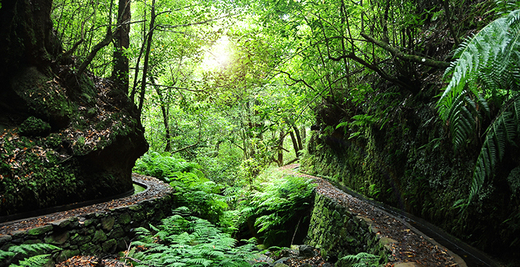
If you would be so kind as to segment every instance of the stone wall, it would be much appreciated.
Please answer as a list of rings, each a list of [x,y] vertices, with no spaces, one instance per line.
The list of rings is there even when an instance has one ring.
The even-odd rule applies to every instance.
[[[347,255],[355,255],[361,252],[366,252],[371,254],[385,256],[387,252],[384,245],[376,234],[377,230],[370,225],[370,219],[366,219],[362,217],[353,215],[346,208],[327,197],[317,193],[315,199],[308,235],[308,244],[320,249],[323,258],[330,261],[335,261]]]
[[[13,245],[40,243],[47,243],[55,245],[64,249],[58,253],[52,255],[54,261],[59,262],[75,255],[104,255],[121,251],[126,249],[134,236],[133,229],[153,223],[157,222],[171,214],[173,203],[172,195],[169,194],[160,198],[145,200],[133,205],[120,207],[108,210],[109,211],[89,214],[82,216],[69,218],[47,224],[43,226],[27,230],[14,232],[9,235],[0,235],[0,249],[5,251]],[[9,265],[5,262],[0,262],[0,267]]]

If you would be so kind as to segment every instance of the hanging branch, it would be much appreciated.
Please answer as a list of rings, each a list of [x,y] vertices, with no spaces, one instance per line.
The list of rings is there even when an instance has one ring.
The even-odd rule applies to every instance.
[[[450,63],[443,61],[438,61],[415,55],[406,54],[395,48],[386,43],[377,40],[367,34],[361,33],[361,37],[362,36],[368,41],[386,50],[395,56],[404,60],[409,61],[415,62],[421,64],[437,68],[446,68],[450,66]]]
[[[96,44],[92,50],[86,58],[82,63],[78,69],[76,73],[77,76],[81,76],[92,61],[98,52],[104,47],[110,44],[113,38],[112,27],[111,29],[112,21],[112,17],[113,1],[111,1],[110,5],[109,22],[107,27],[107,31],[103,40]]]
[[[450,13],[449,4],[448,0],[444,0],[443,3],[443,7],[446,14],[446,18],[449,30],[454,39],[455,43],[455,46],[459,47],[460,41],[454,30],[453,25],[451,21],[451,17]]]

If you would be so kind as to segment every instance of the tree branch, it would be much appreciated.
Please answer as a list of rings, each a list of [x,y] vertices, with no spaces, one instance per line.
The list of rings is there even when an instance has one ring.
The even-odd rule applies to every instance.
[[[391,82],[404,88],[408,88],[408,85],[399,80],[392,77],[382,70],[375,65],[369,63],[361,58],[357,57],[353,52],[348,53],[350,54],[343,55],[339,57],[333,57],[329,55],[329,59],[333,60],[334,61],[339,61],[345,58],[349,58],[361,64],[367,68],[372,70],[382,77],[384,79]]]
[[[388,51],[393,55],[404,60],[409,61],[415,62],[421,64],[437,68],[446,68],[450,66],[450,63],[443,61],[438,61],[415,55],[406,54],[384,42],[375,39],[367,34],[361,33],[361,37],[362,36],[368,41]]]

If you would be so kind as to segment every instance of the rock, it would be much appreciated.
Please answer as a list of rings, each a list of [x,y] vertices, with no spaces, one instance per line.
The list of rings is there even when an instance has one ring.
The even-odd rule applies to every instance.
[[[55,245],[61,245],[65,243],[69,238],[69,231],[63,231],[60,233],[56,232],[45,238],[45,242],[48,243]]]
[[[102,242],[108,239],[107,238],[107,237],[105,233],[101,230],[97,230],[94,235],[93,240],[92,238],[92,242],[97,243]]]
[[[68,218],[52,222],[50,224],[56,227],[60,228],[64,228],[70,225],[75,219],[73,216],[72,218]]]
[[[0,247],[4,245],[6,243],[10,242],[12,240],[12,236],[8,235],[0,235]]]
[[[299,256],[302,257],[314,257],[315,255],[314,247],[307,245],[301,245],[299,248]]]
[[[282,258],[281,258],[274,262],[274,266],[276,267],[277,266],[279,267],[284,266],[288,266],[283,263],[289,259],[289,257],[284,257]],[[279,266],[277,264],[284,264]]]
[[[104,218],[101,220],[101,224],[103,229],[109,231],[113,228],[115,222],[115,218],[111,216],[110,217]]]
[[[20,126],[20,133],[21,135],[32,136],[45,136],[49,134],[51,129],[50,124],[40,119],[33,116],[31,116],[25,120]]]
[[[53,30],[51,18],[52,3],[48,1],[35,5],[28,1],[17,1],[16,5],[4,5],[0,10],[2,21],[10,24],[0,28],[0,39],[14,41],[1,43],[0,68],[0,130],[3,134],[0,150],[11,158],[2,160],[13,164],[0,167],[0,188],[17,188],[2,193],[4,201],[0,201],[0,216],[35,210],[120,194],[132,189],[131,171],[136,159],[148,150],[139,111],[123,90],[118,90],[111,80],[96,77],[90,72],[79,73],[72,65],[73,59],[62,56],[63,47]],[[30,173],[33,177],[25,177]]]
[[[126,212],[124,213],[122,213],[119,217],[118,222],[122,224],[126,224],[130,223],[131,219],[131,216]]]
[[[116,250],[117,246],[117,241],[115,239],[112,239],[108,240],[102,244],[102,248],[104,253],[112,253]]]
[[[44,226],[33,228],[27,231],[28,235],[38,236],[39,235],[49,232],[53,230],[53,226],[51,225],[46,225]]]

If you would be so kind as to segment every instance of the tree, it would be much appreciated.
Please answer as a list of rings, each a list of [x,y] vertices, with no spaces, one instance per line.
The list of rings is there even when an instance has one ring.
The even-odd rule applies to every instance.
[[[114,66],[112,72],[112,80],[114,80],[117,86],[127,94],[128,94],[129,80],[129,61],[127,56],[125,52],[129,47],[130,43],[130,39],[129,35],[130,31],[131,7],[130,0],[119,0],[118,8],[117,23],[117,28],[114,34],[114,51],[113,55],[114,61]]]

